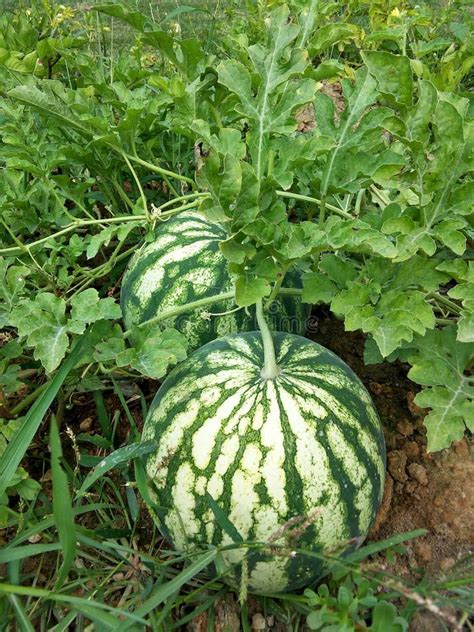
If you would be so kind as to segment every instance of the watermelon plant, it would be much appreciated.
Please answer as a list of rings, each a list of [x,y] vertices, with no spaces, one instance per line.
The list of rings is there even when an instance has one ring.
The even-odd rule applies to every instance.
[[[225,579],[261,594],[300,589],[321,576],[324,554],[347,553],[366,536],[382,498],[385,467],[385,449],[381,425],[369,395],[351,369],[330,351],[307,339],[287,333],[270,333],[260,301],[256,311],[261,331],[227,336],[201,347],[171,373],[157,393],[145,423],[142,439],[155,441],[158,449],[147,457],[149,496],[157,507],[155,515],[163,532],[178,550],[192,550],[193,546],[215,545],[221,548]],[[254,541],[256,550],[246,548]]]
[[[259,299],[277,298],[290,270],[301,270],[303,288],[291,287],[307,304],[327,304],[349,330],[361,329],[367,336],[365,359],[370,364],[399,359],[411,365],[409,376],[423,388],[416,398],[417,405],[431,409],[425,420],[430,451],[441,449],[462,437],[472,418],[472,315],[470,250],[472,227],[472,116],[467,92],[444,92],[432,78],[437,66],[430,67],[413,40],[408,13],[395,14],[363,51],[364,28],[349,21],[362,10],[339,17],[337,6],[328,4],[317,20],[313,4],[276,5],[253,31],[254,43],[242,34],[221,40],[220,64],[201,43],[159,30],[152,20],[120,5],[97,5],[98,11],[133,26],[140,34],[140,44],[156,50],[162,74],[148,63],[139,70],[131,63],[120,71],[112,90],[104,87],[102,100],[90,101],[89,93],[98,80],[95,69],[81,63],[81,80],[77,86],[31,78],[8,92],[5,142],[19,144],[25,107],[38,111],[57,147],[52,168],[70,171],[74,180],[82,163],[88,171],[80,190],[93,189],[88,202],[105,204],[98,218],[75,204],[73,216],[66,207],[62,175],[48,184],[47,198],[55,200],[57,230],[25,245],[13,244],[0,250],[7,257],[38,253],[46,283],[73,294],[109,273],[116,280],[139,239],[136,231],[157,221],[153,207],[167,214],[192,208],[225,228],[226,237],[219,245],[235,287],[233,308],[251,308]],[[94,371],[139,371],[158,378],[186,352],[177,337],[152,331],[159,370],[155,370],[143,338],[114,325],[113,336],[101,336],[88,359]],[[61,344],[52,363],[43,356],[40,339],[20,326],[21,337],[46,367],[57,366],[74,339],[66,315],[52,316],[51,341],[59,327]],[[91,259],[113,242],[112,257],[90,272],[74,268],[68,248]],[[391,39],[390,24],[395,20],[408,34],[406,42]],[[37,252],[44,245],[61,253],[53,260]],[[21,195],[22,182],[9,183],[9,196]],[[34,307],[19,296],[18,315]],[[229,300],[227,287],[211,301],[216,304]],[[35,168],[26,155],[11,166]],[[344,51],[348,65],[334,57],[335,45]],[[132,200],[120,182],[126,178],[135,195]],[[369,20],[380,29],[380,15],[375,9]],[[451,355],[434,355],[433,348],[452,349]],[[41,310],[49,314],[53,308],[43,300]],[[190,310],[182,304],[174,318]],[[165,312],[151,319],[157,327]],[[452,168],[450,178],[444,178],[448,163]],[[178,354],[168,354],[174,344]],[[67,123],[68,137],[61,131]]]

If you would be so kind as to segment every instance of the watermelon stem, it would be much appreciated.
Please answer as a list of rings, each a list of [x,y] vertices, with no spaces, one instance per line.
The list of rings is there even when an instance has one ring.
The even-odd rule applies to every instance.
[[[163,311],[159,315],[136,325],[136,327],[141,328],[147,326],[172,318],[189,311],[201,308],[230,299],[235,298],[235,289],[215,295],[205,297],[201,299],[173,307]],[[279,294],[293,296],[301,296],[303,291],[301,288],[280,288]],[[133,329],[129,329],[124,332],[124,339],[130,338],[132,334]]]
[[[262,299],[260,299],[256,305],[256,312],[258,325],[261,333],[264,351],[264,366],[261,371],[262,377],[267,380],[272,380],[277,378],[281,371],[281,370],[276,361],[275,350],[272,335],[264,315]]]
[[[304,201],[318,205],[321,205],[322,201],[320,199],[308,196],[290,192],[278,190],[274,192],[280,197],[302,201]],[[335,206],[325,202],[325,208],[333,212],[338,215],[347,219],[352,219],[355,217],[353,215]]]

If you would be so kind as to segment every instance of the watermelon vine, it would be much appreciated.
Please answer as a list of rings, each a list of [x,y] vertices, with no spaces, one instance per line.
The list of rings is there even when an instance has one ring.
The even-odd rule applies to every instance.
[[[279,375],[280,369],[276,361],[275,352],[272,336],[264,315],[262,300],[260,300],[257,304],[256,310],[258,323],[262,339],[264,354],[264,366],[262,367],[261,374],[264,379],[273,380]]]

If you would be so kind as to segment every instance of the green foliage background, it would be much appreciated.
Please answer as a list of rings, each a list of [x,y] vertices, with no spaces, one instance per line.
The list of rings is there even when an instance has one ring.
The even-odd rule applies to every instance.
[[[410,364],[409,377],[421,387],[416,403],[431,410],[425,419],[430,450],[442,449],[463,436],[473,419],[474,284],[472,259],[473,195],[472,17],[467,3],[349,2],[310,1],[171,5],[168,17],[117,3],[78,7],[77,13],[45,0],[15,5],[21,11],[0,15],[0,324],[4,330],[0,352],[1,415],[0,522],[15,534],[0,557],[8,566],[8,582],[0,585],[2,617],[28,628],[32,603],[40,613],[42,630],[62,619],[84,623],[85,617],[110,630],[124,612],[131,627],[148,624],[154,629],[169,629],[173,609],[187,608],[186,615],[210,608],[225,589],[211,575],[200,575],[192,591],[179,590],[220,555],[216,549],[194,559],[163,560],[152,546],[137,553],[133,538],[139,514],[139,496],[146,496],[140,458],[151,447],[139,442],[139,431],[127,402],[130,388],[144,377],[159,379],[186,354],[186,339],[176,330],[161,330],[158,319],[135,331],[123,331],[117,299],[122,271],[139,242],[153,239],[156,223],[189,207],[226,224],[230,237],[220,245],[235,279],[235,302],[240,308],[277,295],[286,271],[297,268],[304,277],[303,300],[328,306],[351,329],[367,333],[366,362],[401,360]],[[414,605],[403,606],[403,617],[376,592],[377,581],[400,596],[404,589],[382,574],[367,578],[358,566],[361,556],[345,566],[335,563],[324,589],[268,602],[281,621],[306,620],[314,630],[331,623],[342,629],[404,630]],[[70,400],[84,393],[94,402],[102,433],[71,436],[76,465],[63,458],[54,418],[50,431],[52,500],[22,466],[52,401],[58,423],[65,422]],[[22,560],[54,551],[58,580],[36,589],[31,575],[23,577]],[[131,569],[137,590],[116,609],[107,588],[110,576],[123,591],[130,576]],[[128,424],[125,438],[117,433],[118,415],[107,410],[104,396],[112,391],[119,400]],[[453,598],[461,611],[467,611],[462,579]],[[99,587],[82,600],[75,593],[92,580]],[[309,103],[309,129],[298,128],[299,114]],[[146,415],[147,402],[142,390],[132,390]],[[339,85],[338,98],[327,95],[327,82]],[[102,455],[90,456],[90,444]],[[80,521],[86,513],[93,527]]]

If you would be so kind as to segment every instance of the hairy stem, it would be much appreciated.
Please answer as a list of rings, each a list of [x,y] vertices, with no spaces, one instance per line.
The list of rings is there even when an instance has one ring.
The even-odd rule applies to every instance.
[[[54,233],[29,244],[22,244],[22,246],[0,249],[0,255],[17,255],[27,253],[34,248],[50,240],[74,231],[85,226],[107,224],[134,221],[147,221],[147,215],[126,216],[91,220],[79,220]]]
[[[277,364],[276,359],[272,335],[264,315],[262,298],[256,303],[257,320],[261,333],[264,351],[264,366],[261,372],[262,377],[267,380],[274,379],[280,374],[280,369]]]
[[[86,226],[107,224],[118,223],[148,221],[147,215],[143,214],[137,215],[118,216],[110,218],[87,220],[78,220],[69,225],[57,232],[29,244],[22,244],[18,246],[0,249],[0,255],[8,255],[13,256],[23,254],[29,254],[32,249],[48,241],[69,233]],[[171,216],[185,210],[198,206],[199,202],[199,197],[193,202],[166,211],[160,214],[160,219]]]
[[[138,188],[142,202],[143,209],[148,219],[149,218],[148,203],[143,188],[136,172],[127,156],[124,153],[124,158],[128,166]]]
[[[287,268],[285,268],[284,271],[281,276],[275,283],[271,293],[265,305],[266,307],[270,305],[273,302],[280,291],[283,282],[287,271]]]
[[[319,226],[323,226],[325,219],[326,207],[326,203],[325,196],[323,196],[320,203],[319,220]]]
[[[197,198],[204,197],[210,197],[209,193],[203,192],[195,192],[192,193],[176,197],[172,199],[165,202],[157,207],[162,211],[175,203],[179,201],[189,201]]]
[[[378,198],[384,208],[390,204],[390,200],[386,197],[382,191],[378,189],[375,185],[370,185],[370,189],[374,195]]]
[[[151,219],[155,220],[156,219],[160,220],[160,219],[169,217],[180,212],[194,208],[195,208],[200,204],[199,198],[192,201],[187,204],[182,205],[177,208],[173,209],[163,212],[161,212],[163,208],[162,206],[158,207],[153,211],[151,215]]]
[[[438,303],[439,305],[443,305],[445,307],[454,314],[459,315],[461,311],[461,307],[446,297],[436,292],[432,292],[427,295],[427,299],[432,299]]]
[[[455,321],[448,319],[440,318],[436,318],[435,321],[437,325],[451,325],[456,322],[457,321]]]
[[[129,160],[137,163],[153,172],[182,181],[190,185],[193,190],[197,187],[195,181],[187,177],[162,168],[157,166],[142,159],[136,156],[130,155],[126,155]],[[123,154],[124,159],[126,154]]]
[[[186,312],[205,307],[211,304],[234,298],[235,294],[235,290],[232,290],[227,292],[194,301],[165,310],[160,314],[155,317],[137,325],[137,327],[142,327],[154,324],[174,317]],[[128,338],[131,336],[132,330],[128,330],[124,332],[124,338]]]
[[[164,311],[155,317],[137,325],[136,326],[140,328],[143,327],[170,319],[189,311],[234,298],[235,296],[235,290],[230,290],[230,291],[211,296],[174,307]],[[302,294],[303,290],[298,288],[280,288],[279,294],[288,295],[293,295],[298,296]],[[132,329],[124,331],[124,338],[130,338],[132,333]]]
[[[321,205],[323,203],[320,199],[308,196],[285,191],[277,190],[276,193],[280,197],[298,200],[313,203],[317,205]],[[338,215],[347,219],[353,219],[353,216],[345,211],[331,204],[325,203],[324,208]]]

